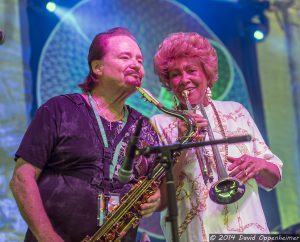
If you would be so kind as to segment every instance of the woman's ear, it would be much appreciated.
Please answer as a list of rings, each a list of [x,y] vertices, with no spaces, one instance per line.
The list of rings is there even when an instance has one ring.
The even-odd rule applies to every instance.
[[[97,76],[101,76],[102,75],[102,71],[103,67],[102,69],[103,66],[100,60],[94,60],[91,62],[91,66],[93,73],[97,75]]]

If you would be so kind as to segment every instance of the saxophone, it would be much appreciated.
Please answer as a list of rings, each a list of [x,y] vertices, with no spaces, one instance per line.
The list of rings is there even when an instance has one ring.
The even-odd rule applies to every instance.
[[[128,193],[122,197],[119,205],[115,207],[113,211],[106,216],[104,224],[91,236],[87,235],[82,241],[83,242],[110,241],[120,241],[131,228],[135,228],[139,223],[142,217],[140,213],[140,205],[146,202],[146,200],[156,192],[164,176],[165,176],[166,168],[163,164],[157,163],[151,172],[150,171],[151,176],[141,177]],[[193,120],[187,115],[179,111],[167,109],[146,90],[138,86],[137,89],[147,101],[155,105],[160,110],[163,112],[176,117],[184,121],[187,128],[188,128],[186,134],[178,141],[182,143],[188,142],[193,136],[196,130],[196,126]]]

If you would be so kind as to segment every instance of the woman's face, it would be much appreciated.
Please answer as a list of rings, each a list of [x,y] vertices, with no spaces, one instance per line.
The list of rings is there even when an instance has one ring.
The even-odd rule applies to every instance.
[[[188,96],[189,102],[193,105],[202,104],[204,100],[207,87],[207,78],[205,73],[201,65],[199,60],[195,57],[183,57],[174,60],[169,67],[169,76],[170,86],[173,92],[183,106],[186,106],[186,102],[183,95],[183,91],[187,90],[189,92]]]

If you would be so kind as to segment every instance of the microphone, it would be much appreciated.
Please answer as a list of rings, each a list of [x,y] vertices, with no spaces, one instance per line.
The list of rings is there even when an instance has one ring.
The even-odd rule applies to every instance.
[[[137,148],[137,144],[139,135],[142,127],[143,118],[140,118],[137,123],[137,125],[134,133],[130,138],[126,152],[125,158],[119,171],[119,181],[122,183],[127,183],[129,182],[132,175],[133,169],[133,160],[134,160]]]

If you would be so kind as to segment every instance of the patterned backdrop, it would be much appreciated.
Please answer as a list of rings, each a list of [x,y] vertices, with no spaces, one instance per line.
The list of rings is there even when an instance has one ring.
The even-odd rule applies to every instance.
[[[143,87],[151,91],[155,97],[159,97],[166,105],[169,105],[165,90],[161,89],[157,78],[153,72],[152,59],[159,44],[169,33],[181,31],[195,31],[205,36],[210,39],[218,51],[220,71],[220,78],[217,85],[214,90],[214,96],[219,99],[232,98],[239,101],[249,108],[249,100],[246,87],[244,81],[236,64],[224,46],[202,21],[194,14],[178,3],[162,0],[146,0],[142,1],[136,0],[120,0],[116,1],[106,0],[97,1],[89,0],[87,1],[82,1],[66,13],[51,33],[42,51],[39,63],[37,83],[37,100],[39,105],[54,96],[63,93],[78,92],[77,84],[81,82],[88,72],[87,60],[86,59],[89,45],[96,34],[107,29],[118,26],[127,27],[136,37],[141,47],[144,57],[144,65],[146,72]],[[135,95],[129,100],[129,104],[143,112],[147,115],[151,115],[156,112],[155,108],[141,102],[139,98]]]

